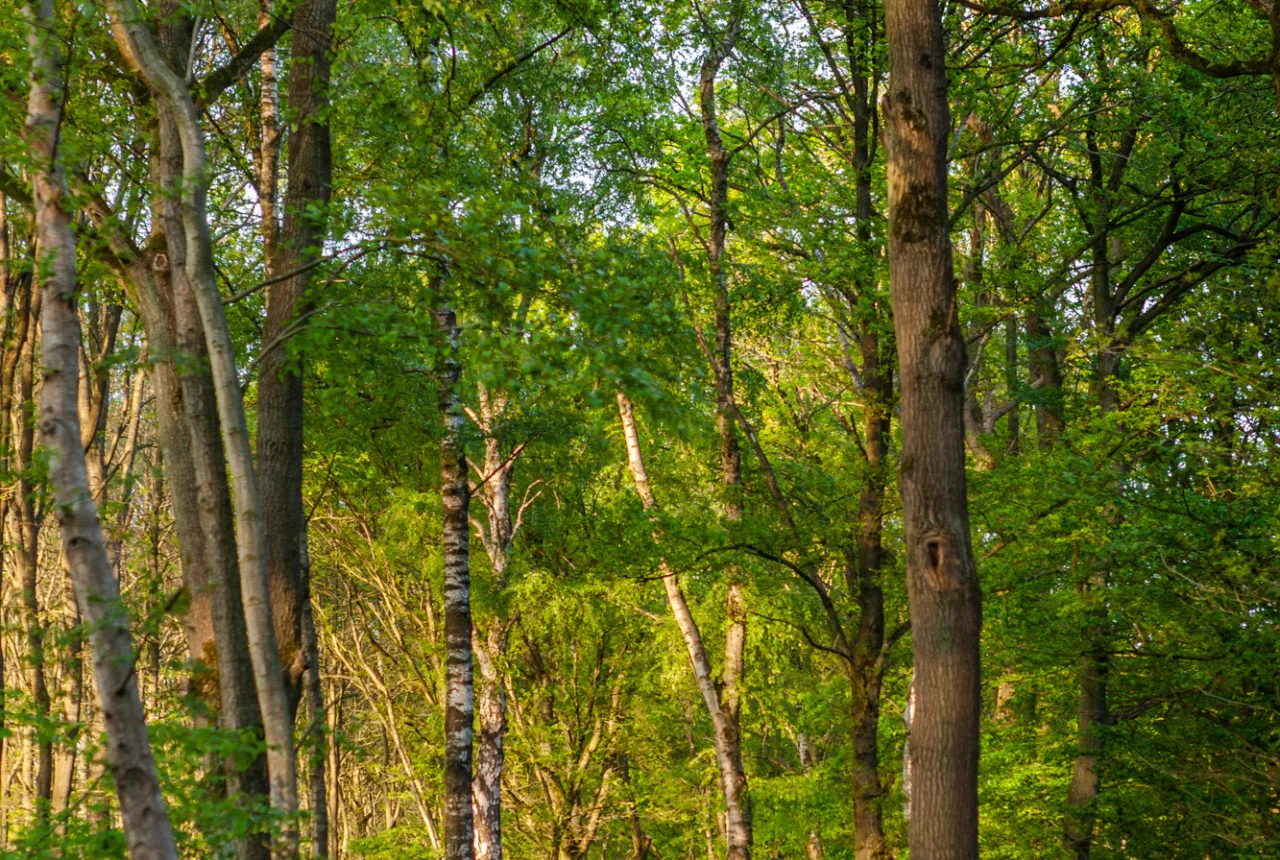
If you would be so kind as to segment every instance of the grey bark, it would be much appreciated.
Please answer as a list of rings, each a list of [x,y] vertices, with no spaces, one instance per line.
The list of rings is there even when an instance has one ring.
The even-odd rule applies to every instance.
[[[48,452],[50,481],[55,495],[55,514],[61,529],[63,551],[83,614],[89,622],[89,633],[100,703],[108,735],[109,755],[131,858],[135,860],[166,860],[177,857],[176,845],[163,800],[148,739],[133,663],[134,653],[127,617],[110,563],[88,484],[77,409],[80,336],[75,300],[76,283],[75,252],[66,187],[57,145],[62,112],[61,74],[54,33],[56,23],[52,0],[44,0],[37,6],[28,6],[29,42],[33,61],[26,136],[32,151],[38,258],[41,264],[44,291],[42,357],[45,368],[39,426],[42,447]]]
[[[297,807],[296,763],[293,746],[292,718],[276,643],[268,587],[261,501],[235,365],[235,357],[213,271],[212,246],[206,213],[207,165],[199,116],[186,83],[166,64],[134,0],[112,0],[108,3],[113,34],[122,54],[174,114],[183,156],[182,218],[186,236],[186,275],[195,293],[209,355],[223,439],[234,489],[236,542],[244,608],[255,681],[265,731],[272,806],[286,818],[275,852],[284,858],[296,855],[296,833],[291,822]]]
[[[742,766],[739,720],[742,642],[745,625],[745,611],[739,591],[731,586],[727,606],[731,621],[726,643],[726,655],[722,683],[717,684],[702,637],[674,571],[662,558],[660,568],[667,600],[684,642],[696,683],[713,725],[713,737],[721,790],[726,806],[726,838],[730,860],[749,857],[751,842],[750,817],[745,805],[746,778]],[[656,515],[657,503],[650,484],[640,443],[633,405],[622,392],[617,392],[617,398],[631,474],[644,509]]]
[[[444,612],[445,616],[446,665],[444,857],[448,860],[471,860],[475,856],[472,802],[472,765],[474,714],[473,670],[472,666],[468,511],[470,492],[462,433],[464,418],[459,399],[461,368],[459,353],[460,331],[454,310],[445,307],[435,314],[445,350],[438,386],[438,406],[442,426],[441,449],[441,492],[443,519]]]

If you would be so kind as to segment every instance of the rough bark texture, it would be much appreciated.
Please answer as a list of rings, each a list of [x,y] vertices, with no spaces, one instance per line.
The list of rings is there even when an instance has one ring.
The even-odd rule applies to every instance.
[[[967,511],[964,441],[964,385],[966,350],[959,326],[948,224],[947,149],[950,126],[941,16],[936,0],[887,0],[884,11],[890,75],[884,102],[888,150],[889,256],[894,320],[901,381],[902,450],[900,485],[905,531],[906,575],[912,620],[916,705],[911,731],[912,801],[909,841],[912,860],[970,860],[977,857],[977,789],[979,741],[981,604]]]
[[[186,236],[186,275],[195,294],[204,331],[217,402],[219,422],[234,490],[236,542],[250,652],[266,738],[272,808],[289,817],[297,808],[296,763],[293,746],[292,719],[275,639],[267,581],[261,501],[235,365],[235,357],[214,275],[211,243],[206,210],[207,163],[199,117],[187,85],[166,63],[133,0],[115,0],[109,4],[113,34],[122,54],[174,114],[183,157],[182,218]],[[296,854],[296,833],[286,824],[277,849],[285,857]]]
[[[472,763],[474,708],[472,667],[469,550],[469,487],[466,458],[461,436],[464,418],[459,399],[460,362],[459,357],[460,330],[453,310],[445,308],[437,312],[437,324],[445,344],[445,356],[438,385],[438,404],[442,425],[441,452],[441,494],[443,514],[443,550],[446,659],[445,762],[444,773],[444,855],[447,860],[471,860],[475,857],[472,803]]]
[[[307,596],[302,574],[304,413],[302,360],[288,356],[288,342],[299,331],[311,306],[305,297],[313,269],[297,271],[320,253],[326,226],[324,214],[329,202],[332,175],[330,134],[326,112],[336,0],[304,0],[293,11],[293,38],[288,97],[289,116],[287,177],[282,225],[277,235],[267,224],[275,222],[274,204],[263,199],[264,249],[268,255],[268,273],[273,276],[292,275],[269,285],[258,381],[257,420],[257,454],[266,536],[266,556],[277,642],[288,688],[291,713],[296,712],[301,697],[306,658],[302,647],[304,606]],[[259,181],[274,193],[273,133],[275,120],[269,117],[264,80],[263,130],[264,177]]]
[[[160,447],[167,469],[184,586],[191,599],[184,621],[190,655],[193,662],[192,693],[208,702],[225,728],[263,732],[249,652],[235,548],[233,513],[213,386],[207,371],[207,350],[198,308],[186,272],[186,237],[181,210],[183,160],[174,112],[162,101],[157,104],[155,133],[149,168],[152,189],[152,237],[143,248],[119,228],[106,201],[90,194],[85,209],[120,264],[123,285],[134,301],[146,331]],[[172,69],[184,64],[189,55],[193,20],[172,2],[160,2],[157,11],[157,40]],[[232,798],[265,797],[268,793],[265,755],[250,762],[226,761],[226,789]],[[267,856],[267,845],[261,835],[252,835],[236,846],[240,860],[258,860]]]
[[[76,310],[75,249],[65,183],[57,145],[62,110],[61,77],[52,0],[27,8],[33,65],[26,135],[32,153],[38,258],[44,295],[42,359],[45,368],[39,424],[41,442],[49,456],[49,474],[54,493],[64,555],[89,631],[100,704],[107,730],[110,759],[130,854],[135,860],[166,860],[177,857],[176,845],[161,793],[147,733],[133,665],[133,648],[128,623],[89,488],[78,416],[80,331]]]

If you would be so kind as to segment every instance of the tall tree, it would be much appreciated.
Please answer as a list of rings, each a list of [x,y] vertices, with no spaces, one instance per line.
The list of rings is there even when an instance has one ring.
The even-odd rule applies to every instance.
[[[135,860],[177,860],[177,846],[161,792],[139,695],[132,638],[89,485],[78,413],[81,337],[76,305],[76,258],[72,218],[59,141],[63,115],[62,67],[58,45],[58,24],[52,0],[44,0],[37,6],[27,6],[28,42],[33,60],[25,135],[31,150],[37,262],[43,294],[41,355],[44,369],[39,425],[42,448],[49,454],[49,471],[67,566],[81,609],[87,619],[99,699],[108,732],[109,754],[130,853]]]
[[[884,16],[890,75],[884,99],[887,163],[890,280],[901,389],[902,450],[899,483],[903,511],[907,585],[911,608],[916,702],[911,725],[912,811],[909,829],[911,856],[920,860],[964,860],[977,857],[981,601],[970,535],[964,452],[964,385],[966,354],[952,264],[947,187],[947,155],[951,128],[941,10],[935,0],[886,0]]]
[[[234,353],[215,277],[212,244],[207,215],[207,156],[199,116],[188,84],[166,63],[137,5],[130,0],[109,3],[113,36],[122,54],[173,114],[182,154],[182,219],[186,237],[186,276],[193,289],[208,350],[221,430],[234,491],[236,544],[254,678],[266,736],[271,803],[286,819],[275,853],[286,858],[297,855],[296,834],[292,817],[297,809],[297,782],[292,720],[272,618],[269,581],[267,574],[260,488],[254,466]]]

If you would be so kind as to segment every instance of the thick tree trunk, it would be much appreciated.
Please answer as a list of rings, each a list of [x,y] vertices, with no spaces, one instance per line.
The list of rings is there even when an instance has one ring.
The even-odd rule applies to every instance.
[[[258,379],[257,422],[257,454],[266,536],[266,558],[277,642],[288,688],[290,713],[295,713],[300,701],[307,658],[302,647],[304,604],[307,598],[302,575],[304,412],[303,368],[301,360],[288,357],[288,343],[299,331],[311,307],[306,295],[312,271],[297,271],[321,253],[331,186],[331,149],[327,112],[332,34],[337,0],[302,0],[293,12],[293,40],[289,79],[288,172],[281,229],[276,233],[274,203],[263,197],[264,251],[268,256],[268,274],[283,278],[267,287],[267,311]],[[263,185],[274,197],[275,179],[274,150],[278,147],[268,88],[263,80]]]
[[[461,367],[459,356],[460,330],[453,310],[446,308],[437,312],[437,323],[445,345],[445,358],[439,374],[438,405],[442,426],[441,451],[441,492],[443,515],[443,549],[446,664],[444,860],[471,860],[475,857],[472,803],[472,763],[474,710],[471,635],[469,548],[469,489],[467,465],[461,436],[464,418],[459,398]]]
[[[151,154],[153,241],[142,250],[118,230],[105,202],[91,198],[87,210],[125,268],[124,286],[134,299],[146,330],[160,446],[169,482],[183,581],[191,602],[184,618],[189,653],[196,669],[192,676],[193,692],[214,708],[223,727],[263,733],[245,625],[241,582],[235,554],[234,522],[214,389],[206,370],[207,350],[199,312],[186,272],[186,237],[181,211],[183,159],[173,111],[162,101],[157,106],[156,145]],[[189,56],[192,20],[172,4],[161,3],[156,17],[159,41],[174,68]],[[237,798],[265,797],[268,793],[265,755],[249,763],[227,760],[226,773],[228,795]],[[236,846],[239,860],[266,858],[268,849],[262,834],[252,834]]]
[[[960,330],[948,224],[947,153],[950,124],[941,16],[937,0],[887,0],[884,12],[890,76],[884,103],[888,149],[889,257],[894,320],[901,381],[902,450],[900,484],[905,532],[907,586],[912,618],[916,704],[911,733],[912,792],[909,843],[912,860],[970,860],[977,857],[977,785],[979,745],[981,604],[967,509],[964,440],[965,343]]]
[[[63,553],[89,628],[100,702],[108,734],[110,759],[130,854],[136,860],[166,860],[177,857],[176,845],[162,797],[146,729],[133,666],[133,649],[127,617],[107,554],[97,513],[89,490],[77,410],[80,337],[75,300],[76,282],[75,251],[70,212],[64,202],[68,195],[57,147],[62,108],[58,84],[62,79],[55,38],[56,21],[51,0],[43,0],[37,7],[28,7],[30,49],[34,60],[26,135],[32,151],[38,258],[44,271],[42,361],[45,368],[39,426],[42,445],[49,455],[49,474],[56,501],[55,510],[62,534]]]
[[[276,851],[282,857],[296,855],[296,833],[289,822],[297,808],[296,763],[293,746],[292,717],[276,644],[268,586],[261,502],[235,364],[235,356],[213,270],[212,247],[206,212],[207,163],[199,117],[186,84],[166,63],[133,0],[113,0],[109,4],[113,34],[122,54],[173,113],[183,152],[182,216],[186,239],[186,273],[198,304],[210,360],[222,434],[234,489],[236,541],[251,659],[266,738],[272,807],[287,818]]]

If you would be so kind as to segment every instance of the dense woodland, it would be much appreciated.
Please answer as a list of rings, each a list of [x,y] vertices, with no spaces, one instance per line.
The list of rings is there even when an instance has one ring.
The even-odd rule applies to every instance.
[[[1280,858],[1280,6],[1275,0],[792,0],[81,0],[0,0],[0,857],[551,860],[1115,858]]]

